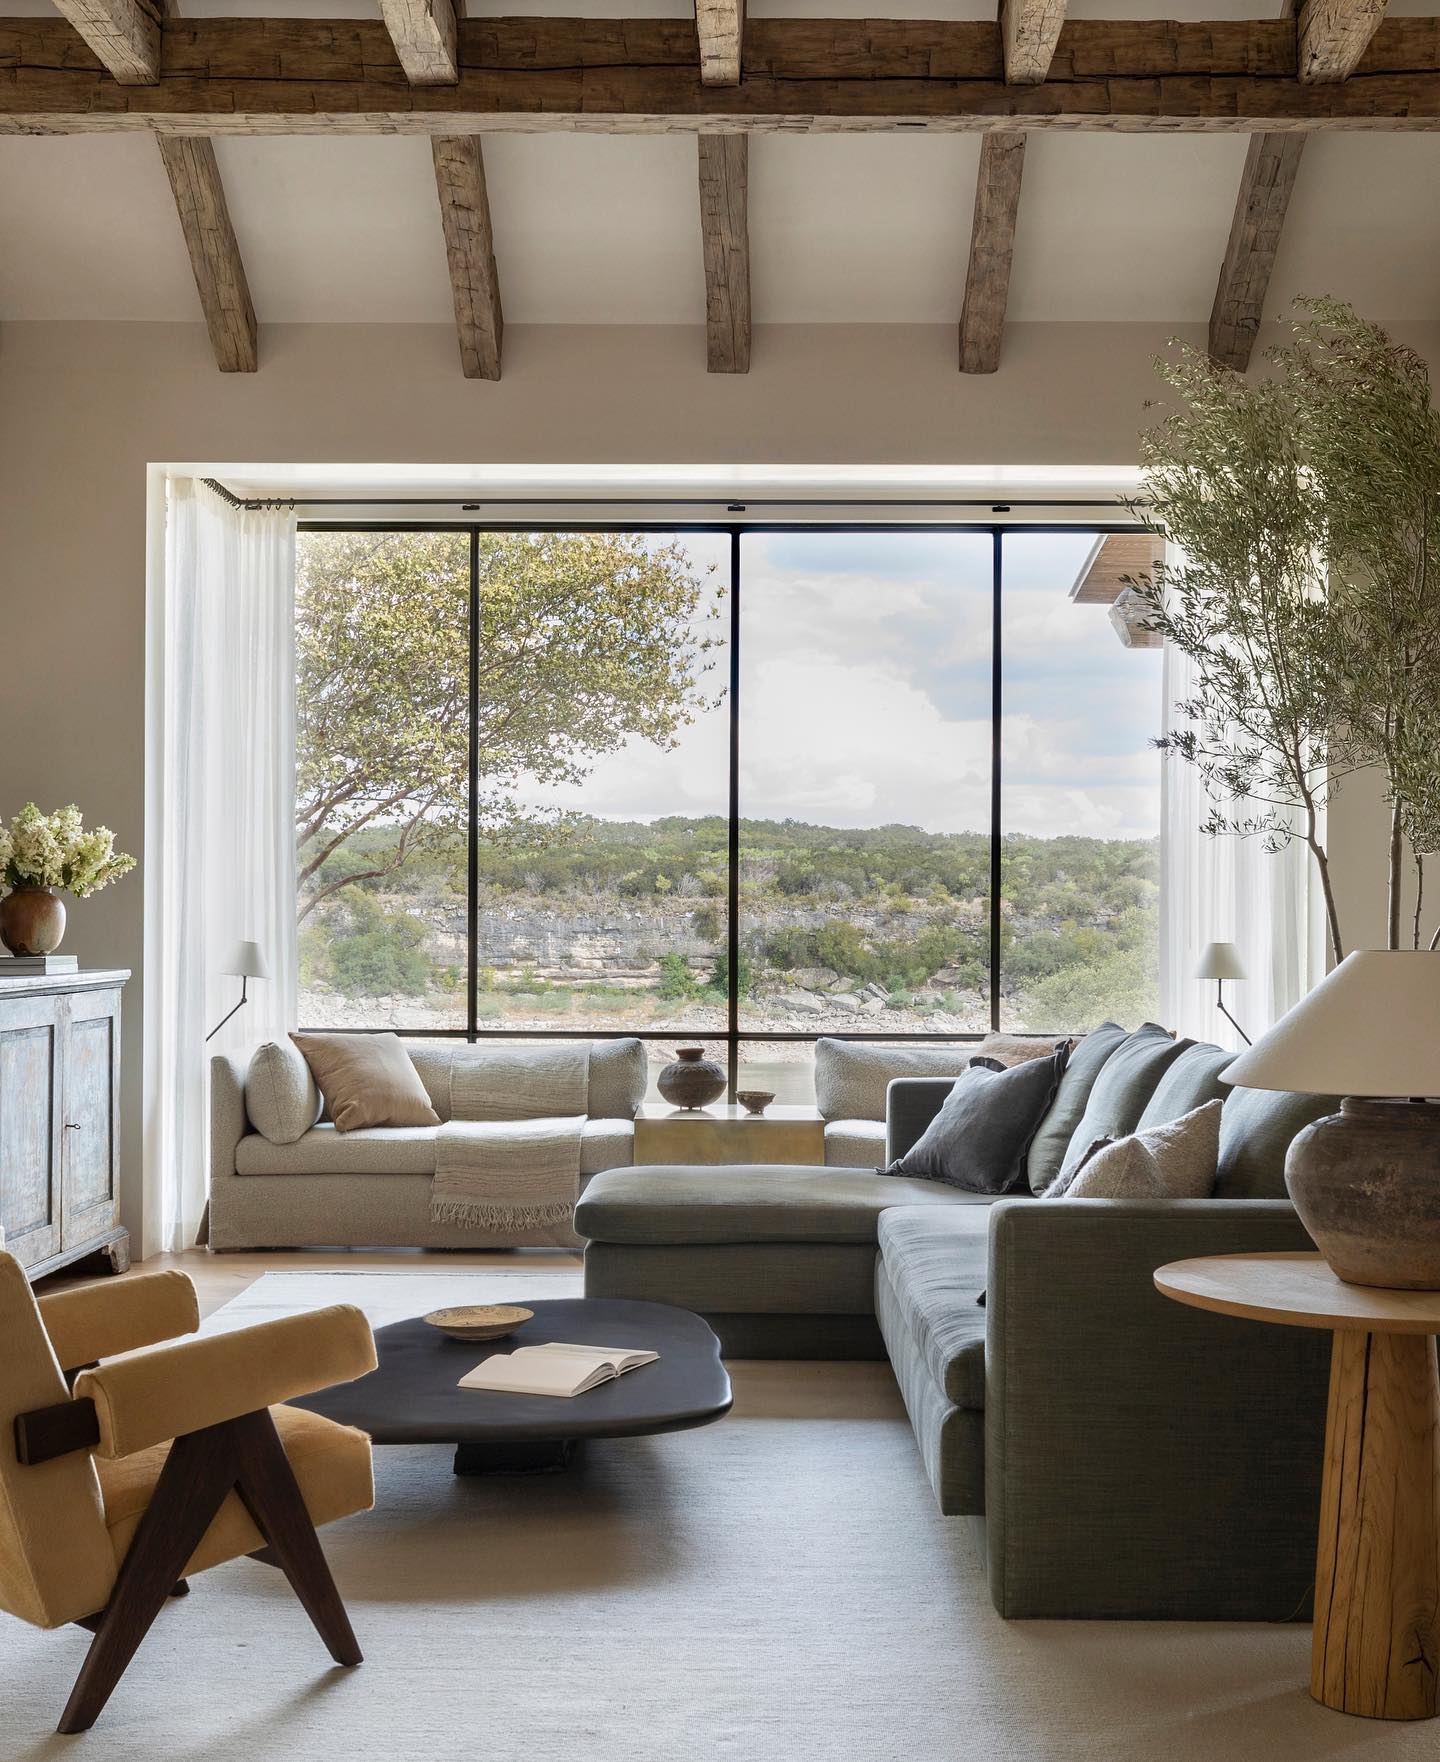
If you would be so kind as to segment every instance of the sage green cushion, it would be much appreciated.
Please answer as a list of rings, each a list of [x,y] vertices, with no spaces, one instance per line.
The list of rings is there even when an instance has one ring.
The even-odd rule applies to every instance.
[[[1269,1199],[1288,1197],[1284,1177],[1285,1158],[1291,1141],[1306,1125],[1339,1109],[1339,1098],[1237,1087],[1232,1090],[1222,1112],[1218,1176],[1215,1197]]]
[[[1230,1086],[1220,1080],[1220,1073],[1234,1060],[1235,1054],[1208,1043],[1196,1043],[1187,1047],[1165,1071],[1137,1122],[1137,1132],[1172,1122],[1213,1100],[1225,1100],[1231,1091]]]
[[[1039,1193],[1051,1184],[1060,1171],[1069,1143],[1086,1109],[1095,1082],[1111,1054],[1127,1039],[1126,1029],[1108,1021],[1081,1038],[1074,1045],[1049,1112],[1042,1121],[1028,1151],[1026,1172],[1027,1182],[1032,1192]]]
[[[575,1210],[575,1231],[593,1242],[646,1245],[769,1243],[875,1243],[878,1217],[894,1205],[988,1205],[992,1196],[963,1191],[935,1181],[889,1177],[856,1169],[771,1165],[702,1166],[643,1165],[609,1170],[590,1181]]]
[[[928,1208],[893,1209],[880,1220],[879,1245],[898,1314],[935,1383],[956,1406],[974,1410],[985,1408],[986,1309],[981,1301],[988,1276],[988,1229],[972,1227],[989,1221],[972,1213],[927,1213]]]
[[[1172,1038],[1163,1027],[1147,1023],[1126,1037],[1125,1041],[1112,1051],[1096,1079],[1083,1114],[1070,1139],[1062,1163],[1062,1171],[1085,1153],[1097,1138],[1121,1138],[1133,1132],[1167,1068],[1193,1043]]]

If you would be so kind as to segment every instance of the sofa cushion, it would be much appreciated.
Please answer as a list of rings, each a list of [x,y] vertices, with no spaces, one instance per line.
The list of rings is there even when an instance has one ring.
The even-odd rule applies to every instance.
[[[955,1082],[937,1114],[916,1143],[886,1169],[885,1174],[939,1180],[975,1192],[998,1194],[1008,1192],[1024,1179],[1026,1158],[1032,1137],[1053,1102],[1065,1065],[1069,1043],[1065,1041],[1047,1057],[993,1069],[978,1060]]]
[[[278,1146],[256,1133],[242,1138],[236,1152],[237,1174],[292,1175],[434,1175],[436,1127],[370,1128],[341,1133],[329,1122],[322,1122],[293,1143]],[[586,1120],[582,1126],[580,1172],[583,1177],[628,1164],[633,1160],[633,1120]]]
[[[1222,1102],[1216,1097],[1181,1117],[1146,1128],[1117,1141],[1101,1142],[1074,1169],[1063,1174],[1046,1197],[1169,1200],[1208,1198],[1213,1192],[1216,1176]]]
[[[1062,1171],[1087,1151],[1097,1138],[1122,1138],[1134,1131],[1144,1110],[1169,1065],[1193,1043],[1172,1038],[1163,1027],[1146,1023],[1112,1051],[1094,1082],[1085,1110],[1072,1135],[1062,1162]]]
[[[1230,1085],[1220,1081],[1220,1074],[1233,1059],[1235,1055],[1209,1043],[1196,1043],[1187,1047],[1166,1069],[1137,1122],[1136,1130],[1140,1131],[1176,1120],[1214,1099],[1223,1100],[1230,1094]]]
[[[590,1183],[575,1210],[575,1229],[585,1238],[609,1243],[658,1244],[775,1242],[798,1243],[875,1243],[878,1217],[892,1205],[988,1205],[991,1196],[964,1192],[935,1182],[888,1177],[858,1170],[780,1165],[699,1166],[649,1165],[606,1172]]]
[[[828,1121],[824,1128],[825,1161],[828,1166],[854,1167],[874,1171],[885,1161],[886,1129],[884,1122],[861,1119]]]
[[[634,1036],[615,1039],[598,1039],[591,1043],[589,1072],[588,1115],[593,1119],[632,1120],[646,1092],[648,1077],[647,1055],[644,1044]]]
[[[314,1125],[320,1115],[320,1094],[307,1062],[297,1047],[289,1040],[266,1042],[257,1047],[250,1060],[245,1081],[246,1112],[254,1128],[275,1144],[291,1144]]]
[[[1084,1113],[1094,1085],[1106,1061],[1127,1037],[1123,1027],[1108,1021],[1075,1042],[1050,1109],[1031,1142],[1026,1168],[1027,1182],[1032,1192],[1041,1192],[1052,1183],[1059,1172],[1073,1134]]]
[[[407,1051],[395,1034],[308,1033],[291,1035],[304,1056],[325,1099],[328,1113],[338,1130],[347,1132],[368,1127],[439,1125],[439,1120]]]
[[[892,1079],[903,1077],[957,1077],[967,1066],[976,1049],[973,1045],[944,1048],[873,1045],[821,1037],[815,1044],[815,1084],[818,1110],[827,1121],[861,1119],[884,1121],[887,1086]]]
[[[987,1280],[988,1236],[988,1216],[903,1206],[883,1215],[878,1230],[880,1251],[901,1318],[936,1383],[957,1407],[984,1410],[986,1310],[980,1302]]]
[[[1334,1097],[1235,1087],[1227,1098],[1222,1114],[1216,1197],[1271,1199],[1287,1197],[1283,1168],[1289,1144],[1298,1132],[1313,1121],[1339,1110],[1340,1100]]]

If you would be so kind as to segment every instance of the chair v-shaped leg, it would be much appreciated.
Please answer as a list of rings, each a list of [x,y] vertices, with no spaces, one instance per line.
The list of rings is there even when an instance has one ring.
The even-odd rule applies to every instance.
[[[245,1445],[240,1455],[235,1487],[265,1539],[274,1565],[279,1565],[337,1664],[354,1667],[364,1660],[270,1411],[261,1410],[236,1423],[245,1429]]]
[[[116,1580],[110,1602],[94,1623],[95,1636],[58,1728],[65,1735],[87,1730],[94,1724],[165,1601],[181,1591],[184,1568],[231,1490],[238,1493],[336,1662],[357,1666],[363,1659],[270,1411],[262,1410],[176,1439]]]
[[[164,1603],[170,1597],[188,1561],[235,1481],[235,1421],[176,1439],[124,1562],[57,1730],[66,1735],[88,1730],[95,1722]]]

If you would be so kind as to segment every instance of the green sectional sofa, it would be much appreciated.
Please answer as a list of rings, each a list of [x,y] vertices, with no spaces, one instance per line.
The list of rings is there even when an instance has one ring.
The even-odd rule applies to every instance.
[[[731,1357],[890,1358],[940,1511],[985,1519],[989,1581],[995,1606],[1006,1616],[1288,1620],[1309,1612],[1328,1358],[1324,1336],[1203,1314],[1160,1298],[1150,1276],[1164,1262],[1200,1254],[1312,1248],[1283,1190],[1284,1151],[1297,1130],[1336,1105],[1328,1098],[1225,1089],[1218,1076],[1230,1054],[1149,1031],[1124,1038],[1063,1082],[1052,1111],[1071,1131],[1038,1135],[1037,1185],[1054,1171],[1068,1146],[1173,1118],[1225,1094],[1216,1197],[1166,1202],[987,1198],[933,1182],[840,1168],[648,1166],[610,1170],[590,1182],[575,1216],[586,1245],[586,1292],[672,1302],[705,1314]],[[940,1107],[950,1080],[894,1080],[887,1096],[887,1160],[905,1151]]]

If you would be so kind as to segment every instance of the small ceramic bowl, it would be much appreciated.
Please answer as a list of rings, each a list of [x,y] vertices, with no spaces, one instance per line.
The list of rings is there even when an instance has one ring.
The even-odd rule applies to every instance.
[[[453,1339],[470,1342],[483,1342],[502,1338],[512,1333],[521,1325],[533,1317],[533,1311],[525,1307],[502,1305],[473,1305],[446,1308],[429,1313],[422,1319]]]
[[[750,1090],[741,1091],[737,1090],[735,1095],[748,1114],[756,1116],[763,1115],[765,1109],[775,1098],[773,1092]]]

